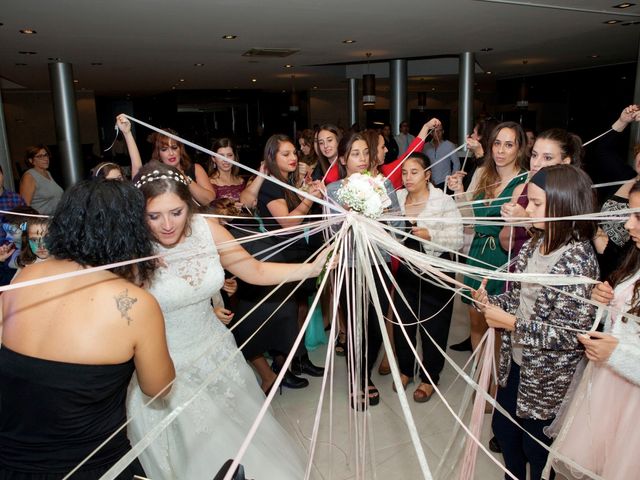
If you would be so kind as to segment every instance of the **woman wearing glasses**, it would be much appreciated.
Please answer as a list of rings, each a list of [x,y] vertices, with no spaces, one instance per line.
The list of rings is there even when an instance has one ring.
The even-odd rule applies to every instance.
[[[51,154],[47,146],[41,144],[36,146],[29,147],[26,152],[25,157],[27,165],[31,167],[22,177],[20,184],[20,194],[27,204],[42,214],[47,215],[53,214],[58,204],[63,193],[63,189],[57,184],[48,170]]]

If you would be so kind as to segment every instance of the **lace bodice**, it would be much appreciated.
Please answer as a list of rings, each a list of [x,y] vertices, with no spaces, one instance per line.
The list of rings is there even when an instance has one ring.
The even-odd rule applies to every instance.
[[[170,393],[146,407],[147,398],[141,392],[134,377],[129,392],[127,411],[131,421],[128,432],[133,444],[139,441],[174,409],[179,408],[181,413],[139,457],[149,477],[158,480],[203,480],[212,478],[224,462],[236,454],[264,400],[252,370],[248,367],[231,333],[216,317],[211,306],[211,298],[223,285],[224,273],[208,224],[204,217],[195,214],[191,223],[191,235],[172,249],[158,248],[159,253],[166,253],[164,266],[157,271],[149,290],[159,302],[164,315],[169,351],[176,368],[176,379]],[[262,471],[265,478],[292,479],[302,478],[303,467],[291,454],[296,448],[272,417],[268,415],[242,462],[255,478]]]
[[[159,302],[165,319],[168,344],[174,360],[180,362],[180,356],[197,345],[202,345],[201,336],[225,333],[226,329],[213,315],[210,302],[211,297],[223,287],[224,273],[206,218],[194,214],[191,223],[191,233],[183,242],[172,248],[158,247],[158,252],[165,255],[164,260],[165,266],[158,269],[149,290]]]

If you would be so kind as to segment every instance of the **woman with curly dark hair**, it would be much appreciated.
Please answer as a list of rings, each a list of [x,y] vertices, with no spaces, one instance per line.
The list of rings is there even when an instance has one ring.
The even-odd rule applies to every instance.
[[[115,432],[126,422],[125,397],[134,369],[142,392],[151,396],[162,394],[175,375],[165,338],[163,317],[155,298],[137,285],[150,279],[154,269],[154,263],[145,262],[68,277],[84,269],[152,255],[152,241],[144,223],[144,198],[134,187],[123,182],[95,181],[80,182],[62,196],[46,238],[52,259],[26,266],[14,279],[15,283],[56,276],[63,277],[42,285],[19,288],[2,293],[3,318],[0,357],[0,469],[9,479],[36,480],[65,476],[110,436],[115,435],[72,476],[79,479],[94,479],[99,477],[131,448],[125,431]],[[122,473],[122,479],[145,474],[136,460]]]

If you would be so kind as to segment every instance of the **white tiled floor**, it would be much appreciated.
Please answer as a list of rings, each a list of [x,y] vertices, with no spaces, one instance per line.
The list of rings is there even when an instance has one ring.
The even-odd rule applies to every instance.
[[[326,392],[320,425],[317,446],[313,461],[313,478],[343,480],[360,478],[373,479],[388,479],[423,478],[422,474],[397,395],[392,389],[391,375],[382,377],[375,371],[372,379],[381,392],[381,404],[370,408],[367,424],[370,431],[366,438],[374,451],[367,453],[366,470],[357,475],[352,432],[353,413],[348,404],[345,360],[336,356],[334,372],[333,413],[329,411],[329,396]],[[430,469],[433,475],[451,436],[455,421],[442,402],[435,396],[426,404],[416,404],[411,398],[415,385],[410,385],[407,391],[408,401]],[[283,390],[283,394],[277,397],[273,404],[274,413],[288,431],[300,441],[304,449],[308,451],[321,389],[321,379],[310,378],[310,386],[300,390]],[[464,389],[463,381],[459,379],[454,383],[455,373],[452,367],[445,365],[439,385],[454,410],[459,407]],[[448,345],[461,340],[468,335],[468,318],[465,306],[456,301]],[[475,479],[497,479],[503,476],[500,470],[480,449],[477,455]],[[486,415],[481,437],[486,447],[490,436],[490,415]],[[309,354],[315,364],[323,364],[326,352],[324,347]],[[448,350],[448,354],[461,365],[469,358],[469,352],[460,353]],[[329,443],[330,430],[332,434],[332,447]],[[357,418],[362,422],[363,414],[358,414]]]

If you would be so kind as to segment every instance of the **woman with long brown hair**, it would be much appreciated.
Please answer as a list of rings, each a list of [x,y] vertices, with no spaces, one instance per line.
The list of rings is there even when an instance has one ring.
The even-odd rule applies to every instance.
[[[500,207],[511,199],[515,187],[526,180],[526,137],[521,126],[514,122],[503,122],[495,128],[489,139],[490,151],[481,167],[477,169],[466,193],[463,186],[464,172],[456,172],[448,179],[448,186],[456,195],[456,201],[461,202],[475,200],[480,202],[473,204],[473,208],[461,208],[463,217],[473,215],[477,218],[500,217]],[[484,225],[476,224],[474,228],[475,232],[466,264],[486,268],[499,268],[508,261],[508,253],[500,246],[499,235],[502,228],[498,225]],[[476,347],[487,328],[483,315],[474,308],[469,306],[472,349]],[[491,294],[501,293],[504,288],[504,282],[490,279],[486,290]],[[481,281],[465,275],[463,282],[472,289],[477,289]],[[469,303],[468,299],[463,298],[463,302]]]
[[[238,202],[240,201],[241,193],[246,187],[246,180],[240,176],[240,168],[217,156],[212,156],[210,166],[209,175],[209,179],[215,191],[216,199],[223,198],[231,198]],[[233,141],[228,138],[221,138],[214,141],[211,150],[220,155],[233,161],[239,162],[237,149]]]

